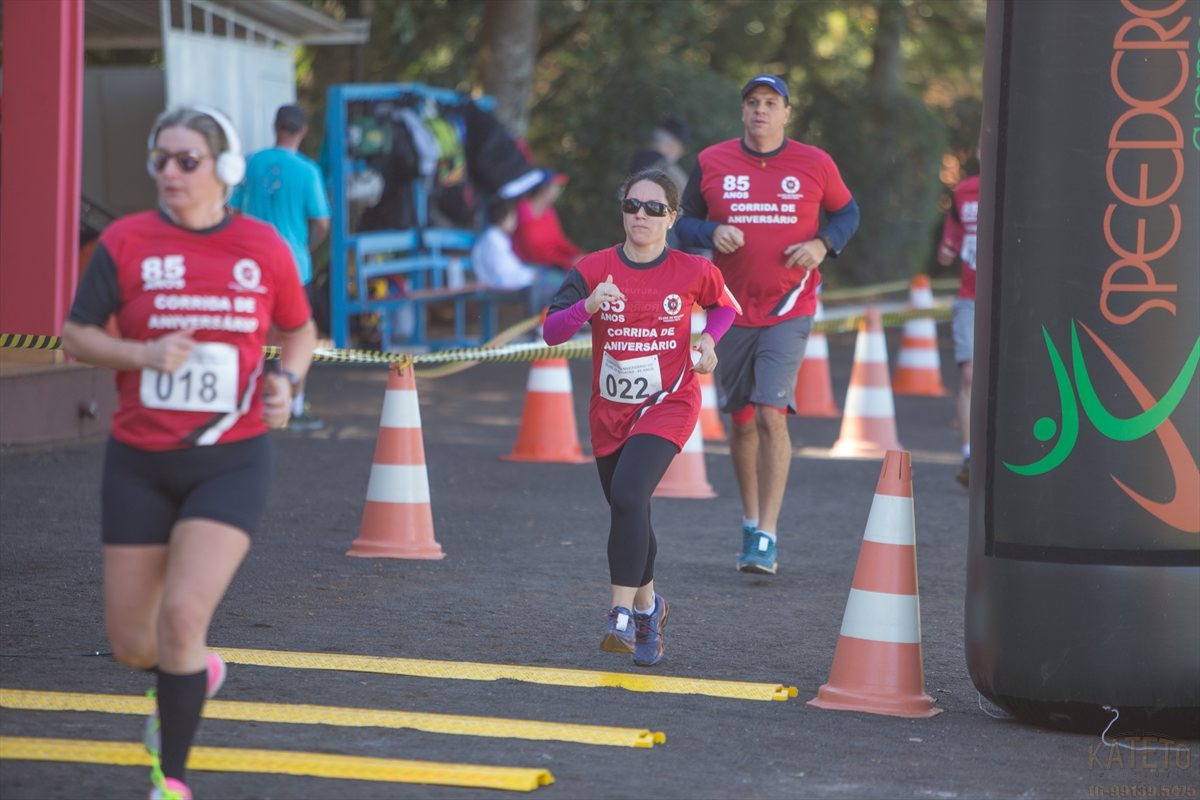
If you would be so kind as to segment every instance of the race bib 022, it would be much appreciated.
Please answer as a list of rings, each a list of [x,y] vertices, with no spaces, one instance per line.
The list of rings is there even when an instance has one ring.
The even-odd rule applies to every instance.
[[[601,396],[609,401],[628,404],[640,404],[662,390],[662,378],[657,354],[622,360],[618,360],[606,352],[603,356],[599,379]]]

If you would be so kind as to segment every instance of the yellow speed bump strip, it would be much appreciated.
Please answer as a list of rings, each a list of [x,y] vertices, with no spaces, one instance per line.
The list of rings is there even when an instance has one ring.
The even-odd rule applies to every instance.
[[[528,791],[553,783],[552,774],[543,769],[443,763],[284,751],[202,747],[194,747],[190,752],[187,768],[202,771],[280,774],[328,778]],[[106,741],[11,737],[0,737],[0,759],[134,766],[150,766],[150,759],[142,744]]]
[[[554,668],[332,654],[223,648],[214,648],[229,663],[271,667],[366,672],[431,678],[488,681],[506,679],[539,684],[585,688],[615,687],[637,692],[695,694],[742,700],[785,701],[797,695],[797,687],[771,684]]]
[[[203,717],[213,719],[275,723],[318,724],[347,727],[372,727],[419,730],[432,733],[581,743],[585,744],[648,748],[666,741],[665,733],[627,728],[427,713],[309,705],[278,704],[210,700],[205,703]],[[138,715],[146,715],[154,711],[154,701],[144,696],[50,692],[0,689],[0,708],[22,710],[92,712]]]

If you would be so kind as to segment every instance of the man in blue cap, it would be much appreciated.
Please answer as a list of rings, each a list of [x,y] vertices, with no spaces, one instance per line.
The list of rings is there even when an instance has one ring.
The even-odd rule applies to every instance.
[[[858,207],[828,152],[785,136],[791,112],[789,87],[779,75],[760,74],[751,78],[742,89],[743,136],[710,146],[700,153],[682,198],[682,214],[675,228],[684,247],[712,248],[714,260],[743,310],[718,345],[717,384],[723,410],[732,414],[731,454],[743,505],[742,548],[737,567],[743,572],[773,574],[777,571],[776,535],[792,454],[786,414],[793,413],[796,377],[813,323],[822,261],[838,255],[858,227]]]

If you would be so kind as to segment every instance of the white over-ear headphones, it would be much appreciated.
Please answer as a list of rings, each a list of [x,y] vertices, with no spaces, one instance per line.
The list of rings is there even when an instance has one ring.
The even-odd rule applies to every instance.
[[[245,174],[246,164],[238,134],[231,121],[221,111],[209,106],[198,105],[189,107],[191,110],[208,116],[220,127],[226,139],[227,149],[216,156],[215,173],[218,179],[230,189],[242,181]],[[155,148],[156,138],[160,129],[157,124],[151,131],[147,143],[147,150]],[[152,177],[156,174],[153,165],[148,160],[147,167]]]

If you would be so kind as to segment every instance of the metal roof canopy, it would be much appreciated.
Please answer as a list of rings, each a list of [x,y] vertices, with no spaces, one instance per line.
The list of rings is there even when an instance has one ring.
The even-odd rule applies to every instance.
[[[369,19],[355,19],[340,21],[297,0],[85,0],[85,48],[97,50],[156,49],[162,46],[163,5],[169,5],[172,26],[269,47],[277,45],[345,45],[365,43],[369,36]]]

